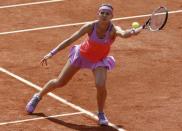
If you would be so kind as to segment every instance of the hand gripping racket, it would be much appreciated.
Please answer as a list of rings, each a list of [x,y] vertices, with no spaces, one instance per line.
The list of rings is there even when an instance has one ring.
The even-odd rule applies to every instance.
[[[158,8],[154,10],[152,14],[148,20],[144,23],[143,28],[143,29],[147,29],[151,31],[157,31],[163,29],[164,26],[166,25],[168,17],[168,12],[167,8],[161,6],[161,7]]]

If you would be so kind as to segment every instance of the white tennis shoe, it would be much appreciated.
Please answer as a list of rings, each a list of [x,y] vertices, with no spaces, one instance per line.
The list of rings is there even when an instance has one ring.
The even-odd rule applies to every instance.
[[[98,113],[98,117],[99,121],[98,120],[100,126],[101,125],[107,126],[109,122],[107,118],[104,113]]]

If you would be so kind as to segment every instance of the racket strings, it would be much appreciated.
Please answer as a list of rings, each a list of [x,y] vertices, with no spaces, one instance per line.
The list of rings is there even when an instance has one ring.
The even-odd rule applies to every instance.
[[[150,24],[150,28],[153,30],[157,30],[161,28],[162,28],[162,27],[165,23],[167,15],[166,9],[164,8],[159,8],[158,10],[154,11],[151,17]]]

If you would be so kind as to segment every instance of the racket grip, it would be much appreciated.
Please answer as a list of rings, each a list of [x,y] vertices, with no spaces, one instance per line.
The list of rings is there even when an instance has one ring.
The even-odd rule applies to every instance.
[[[142,24],[142,29],[145,29],[146,25],[145,23],[143,26]]]

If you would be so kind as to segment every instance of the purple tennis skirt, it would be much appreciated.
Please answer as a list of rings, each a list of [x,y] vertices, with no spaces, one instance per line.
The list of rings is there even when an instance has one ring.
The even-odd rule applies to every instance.
[[[114,68],[115,64],[115,60],[113,56],[108,56],[101,60],[95,63],[92,62],[82,56],[81,56],[79,51],[80,45],[77,45],[73,46],[70,50],[69,59],[71,64],[76,67],[91,69],[93,70],[97,68],[98,67],[105,67],[109,70],[112,70]]]

